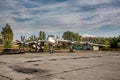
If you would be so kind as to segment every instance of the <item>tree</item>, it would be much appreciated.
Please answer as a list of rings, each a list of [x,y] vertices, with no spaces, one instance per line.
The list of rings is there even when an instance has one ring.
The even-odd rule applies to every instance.
[[[80,39],[80,37],[78,33],[74,33],[73,37],[75,41],[79,41]]]
[[[39,39],[42,40],[43,38],[43,34],[41,30],[39,34]]]
[[[40,31],[39,34],[39,38],[40,40],[44,40],[46,37],[46,35],[44,31]]]
[[[71,40],[72,41],[74,39],[73,35],[74,37],[74,33],[70,31],[65,31],[67,32],[64,32],[62,37],[67,40]]]
[[[117,48],[119,48],[120,50],[120,42],[117,43]]]
[[[1,35],[0,36],[0,44],[3,44],[3,39]]]
[[[25,42],[26,44],[25,36],[21,36],[21,40],[16,40],[16,41],[19,46],[20,51],[22,49],[24,52]]]
[[[43,30],[43,40],[46,39],[46,34]]]
[[[111,39],[110,43],[110,47],[113,48],[117,48],[117,42],[116,37],[115,37]]]
[[[117,48],[119,48],[120,50],[120,34],[117,38]]]
[[[4,46],[4,48],[8,49],[12,47],[12,45],[11,41],[7,40],[9,41],[5,41]]]
[[[4,47],[5,48],[11,48],[12,47],[13,35],[14,35],[10,25],[8,24],[6,24],[5,28],[2,28],[1,34],[3,39]]]
[[[72,40],[77,41],[81,41],[82,39],[82,35],[81,37],[78,33],[74,33],[70,31],[67,31],[63,33],[63,38],[69,40],[74,41]]]
[[[53,35],[48,35],[48,37],[56,37]]]

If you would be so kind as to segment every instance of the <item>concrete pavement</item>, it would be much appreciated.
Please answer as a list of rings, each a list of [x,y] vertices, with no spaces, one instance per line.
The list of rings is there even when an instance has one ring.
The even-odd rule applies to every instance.
[[[120,52],[96,51],[80,51],[82,52],[72,53],[64,53],[66,52],[52,54],[44,53],[38,53],[33,54],[29,53],[24,54],[12,55],[0,55],[0,80],[120,80]]]

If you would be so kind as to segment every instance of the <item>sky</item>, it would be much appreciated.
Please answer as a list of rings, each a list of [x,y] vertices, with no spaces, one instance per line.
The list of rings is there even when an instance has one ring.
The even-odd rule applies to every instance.
[[[19,39],[21,35],[24,35],[28,37],[32,35],[39,35],[39,31],[45,31],[47,35],[52,34],[50,35],[62,36],[62,34],[66,31],[71,31],[77,33],[78,33],[81,35],[87,34],[92,36],[111,37],[120,35],[120,0],[0,0],[0,31],[1,31],[3,26],[4,28],[7,23],[12,26],[10,27],[13,29],[14,35],[14,39]]]

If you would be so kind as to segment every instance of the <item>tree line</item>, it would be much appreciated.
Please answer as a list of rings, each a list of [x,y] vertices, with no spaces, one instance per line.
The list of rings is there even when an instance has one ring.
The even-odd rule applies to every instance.
[[[106,37],[108,38],[102,37],[82,37],[79,33],[75,33],[71,31],[65,31],[62,36],[63,39],[73,41],[84,41],[82,42],[87,41],[98,44],[110,45],[109,48],[110,49],[116,49],[114,50],[119,49],[120,51],[120,35],[117,37]],[[1,32],[0,39],[0,43],[4,45],[4,48],[11,48],[12,46],[13,39],[14,35],[13,31],[10,25],[8,24],[6,24],[4,28],[3,27]],[[45,31],[40,31],[39,34],[38,38],[36,35],[32,35],[27,39],[25,40],[29,40],[36,39],[45,40],[46,39],[46,35]],[[47,35],[50,36],[54,37],[54,35]],[[58,38],[58,37],[59,36],[55,37]]]
[[[12,46],[13,37],[14,35],[10,25],[9,24],[5,24],[7,25],[3,28],[2,27],[1,35],[2,39],[1,37],[2,40],[0,40],[3,45],[4,43],[4,48],[11,48]]]

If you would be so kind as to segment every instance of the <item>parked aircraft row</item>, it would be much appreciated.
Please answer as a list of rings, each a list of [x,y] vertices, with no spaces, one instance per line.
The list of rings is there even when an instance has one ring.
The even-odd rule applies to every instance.
[[[70,48],[70,50],[69,48],[70,52],[73,52],[73,45],[76,44],[83,45],[87,48],[84,49],[88,49],[90,45],[91,46],[106,46],[108,45],[99,44],[95,44],[87,41],[83,42],[77,41],[73,41],[61,39],[57,39],[54,37],[49,37],[45,40],[41,40],[37,39],[33,38],[35,39],[32,39],[32,41],[25,41],[25,37],[23,36],[22,35],[21,40],[16,40],[16,42],[19,46],[19,49],[21,49],[21,46],[29,45],[30,48],[35,49],[36,52],[40,51],[43,52],[44,50],[44,44],[48,44],[49,45],[49,49],[50,53],[53,53],[54,49],[54,47],[60,45],[61,43],[68,44]]]

